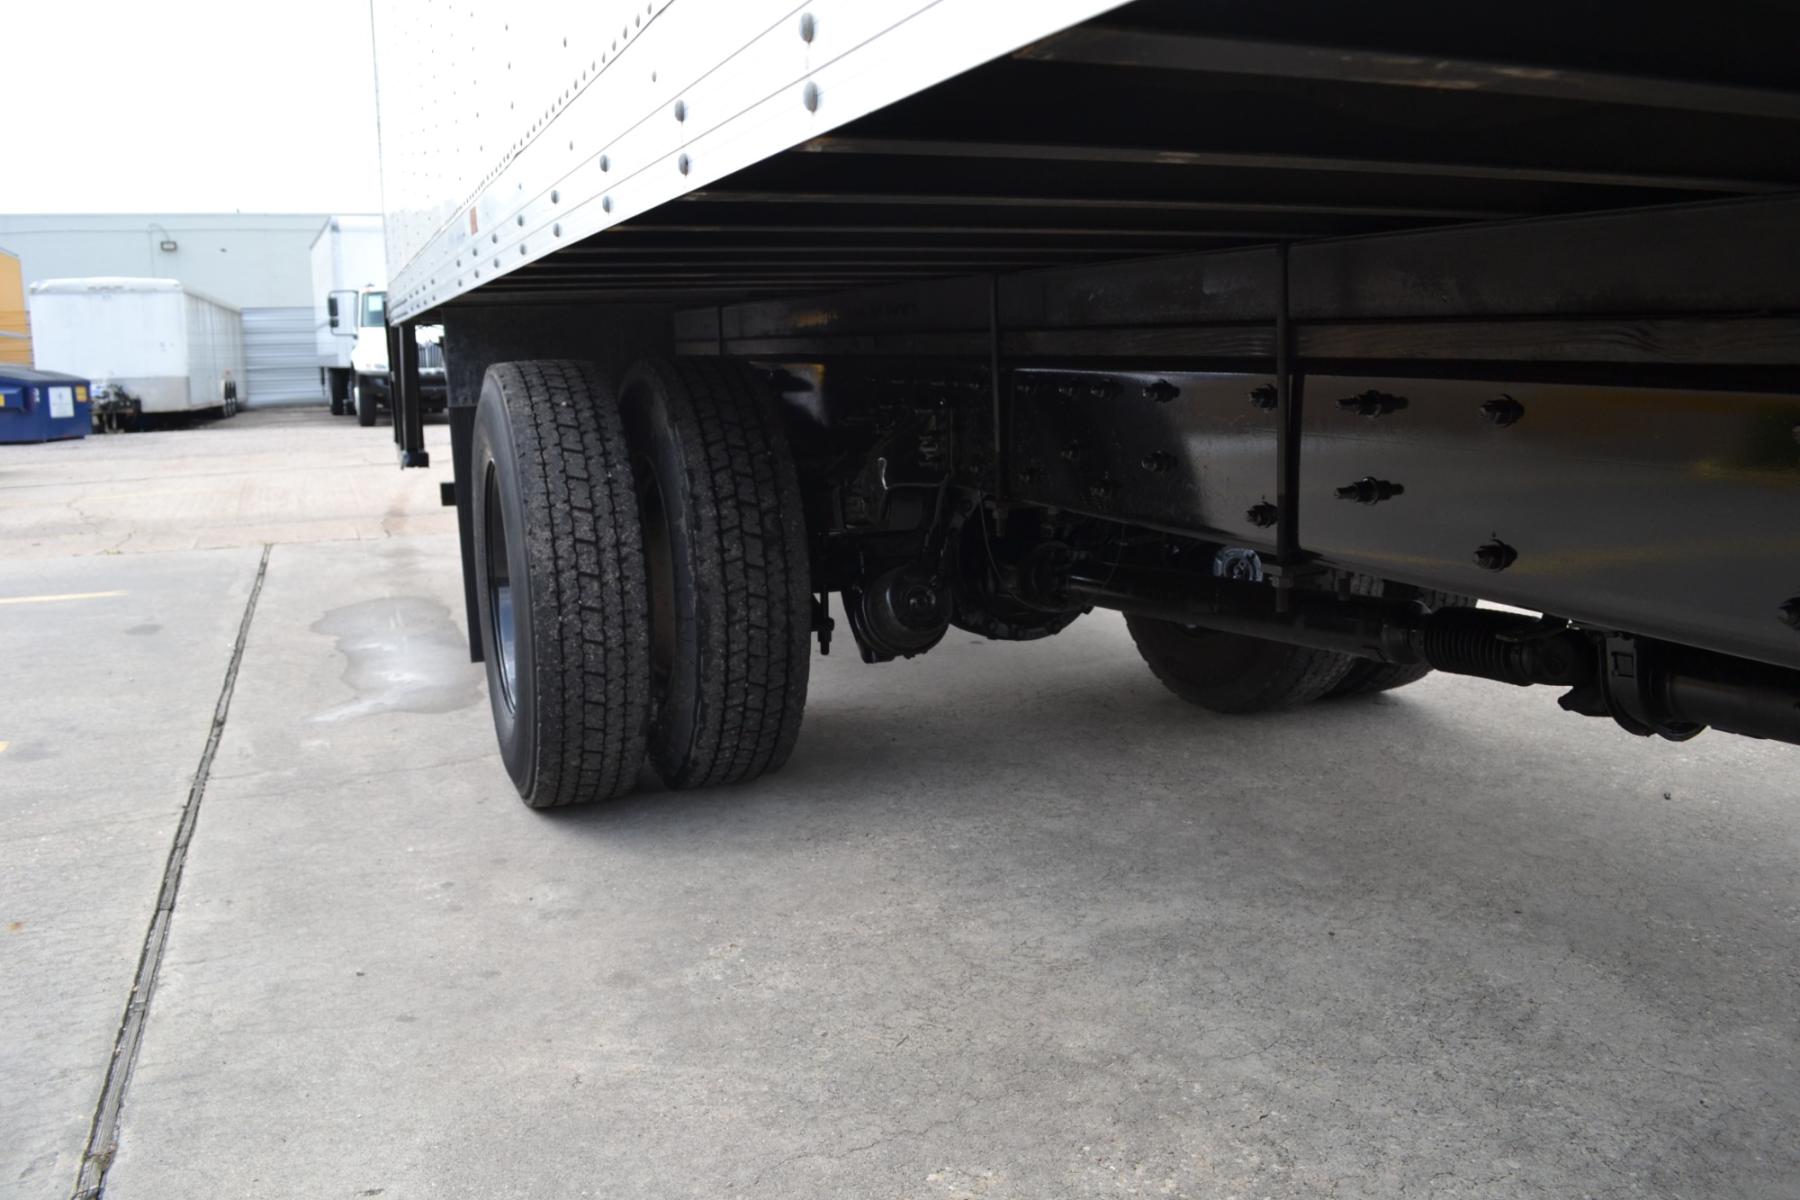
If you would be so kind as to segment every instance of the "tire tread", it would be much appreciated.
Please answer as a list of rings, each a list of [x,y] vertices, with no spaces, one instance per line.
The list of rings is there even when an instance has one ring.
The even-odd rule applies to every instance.
[[[534,807],[551,807],[614,798],[632,790],[643,757],[650,686],[646,585],[636,502],[622,426],[610,393],[592,364],[558,359],[499,364],[493,368],[504,392],[517,453],[526,524],[523,533],[531,576],[527,590],[533,616],[537,767],[526,802]]]
[[[796,470],[777,411],[756,377],[739,363],[660,359],[639,367],[657,375],[668,401],[672,432],[682,448],[690,488],[686,500],[696,556],[696,585],[716,587],[715,603],[698,605],[699,711],[691,741],[683,747],[651,745],[652,760],[670,787],[683,788],[745,782],[784,764],[796,744],[805,704],[810,662],[811,607],[808,548]]]

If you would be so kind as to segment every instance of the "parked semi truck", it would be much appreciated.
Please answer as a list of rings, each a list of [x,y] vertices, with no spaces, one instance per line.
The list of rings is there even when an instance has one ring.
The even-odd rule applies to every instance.
[[[241,316],[237,309],[171,279],[112,277],[43,280],[29,286],[29,312],[37,368],[91,379],[95,419],[109,427],[141,418],[203,413],[229,418],[240,409],[245,375]]]
[[[799,740],[811,648],[849,640],[871,665],[934,651],[952,627],[997,640],[1049,638],[1095,608],[1120,610],[1149,669],[1184,701],[1232,714],[1388,692],[1435,670],[1553,690],[1563,708],[1649,738],[1686,739],[1708,728],[1796,743],[1800,736],[1800,98],[1792,12],[1753,0],[1633,9],[1627,30],[1605,6],[1034,0],[673,0],[477,5],[449,21],[423,0],[375,2],[392,345],[426,321],[446,329],[451,443],[472,656],[485,662],[501,755],[527,804],[556,805],[621,795],[646,761],[675,789],[747,780],[783,764]],[[404,464],[425,463],[412,362],[396,350],[396,438]]]

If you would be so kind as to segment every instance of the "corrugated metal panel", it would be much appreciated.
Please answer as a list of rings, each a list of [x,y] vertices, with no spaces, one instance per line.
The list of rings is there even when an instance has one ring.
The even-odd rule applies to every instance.
[[[268,307],[242,309],[247,382],[245,403],[248,408],[326,403],[320,380],[311,309],[307,307]]]

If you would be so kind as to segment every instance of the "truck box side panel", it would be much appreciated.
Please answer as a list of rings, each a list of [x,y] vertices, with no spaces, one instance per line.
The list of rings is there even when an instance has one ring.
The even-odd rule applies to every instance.
[[[981,0],[745,0],[725,6],[694,0],[622,0],[572,9],[546,1],[463,10],[423,0],[382,0],[374,12],[393,316],[409,318],[567,245],[1057,30],[1116,7],[1117,0],[1049,0],[1000,5]]]
[[[344,216],[331,218],[313,244],[311,254],[313,321],[319,367],[349,368],[354,338],[330,327],[327,299],[332,292],[386,287],[386,248],[379,216]],[[355,313],[341,315],[340,331],[354,331]]]
[[[656,2],[604,34],[598,59],[588,59],[588,18],[545,3],[446,14],[420,0],[384,0],[376,8],[387,198],[394,207],[395,312],[404,318],[478,290],[483,302],[717,304],[835,292],[848,287],[1583,212],[1600,213],[1787,192],[1800,186],[1800,92],[1788,53],[1797,28],[1790,7],[1753,0],[1641,8],[1625,40],[1605,11],[1534,0],[1495,10],[1400,0],[1363,11],[1321,1],[1139,0],[1118,6],[977,3],[731,4]]]
[[[341,356],[335,331],[329,327],[328,294],[338,287],[336,265],[338,254],[337,218],[331,218],[323,227],[309,250],[315,349],[321,366],[345,366],[348,361],[339,361]]]

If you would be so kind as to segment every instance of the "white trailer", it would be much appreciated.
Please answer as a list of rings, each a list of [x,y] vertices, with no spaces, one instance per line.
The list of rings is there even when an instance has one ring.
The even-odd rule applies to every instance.
[[[310,250],[316,349],[318,353],[321,383],[334,415],[342,415],[350,399],[353,366],[352,355],[357,339],[363,295],[386,290],[386,270],[382,219],[378,216],[333,216],[324,224],[313,242]]]
[[[84,376],[141,414],[154,415],[216,410],[227,416],[236,412],[244,374],[242,319],[238,310],[171,279],[97,277],[40,281],[30,286],[29,305],[39,368]]]

